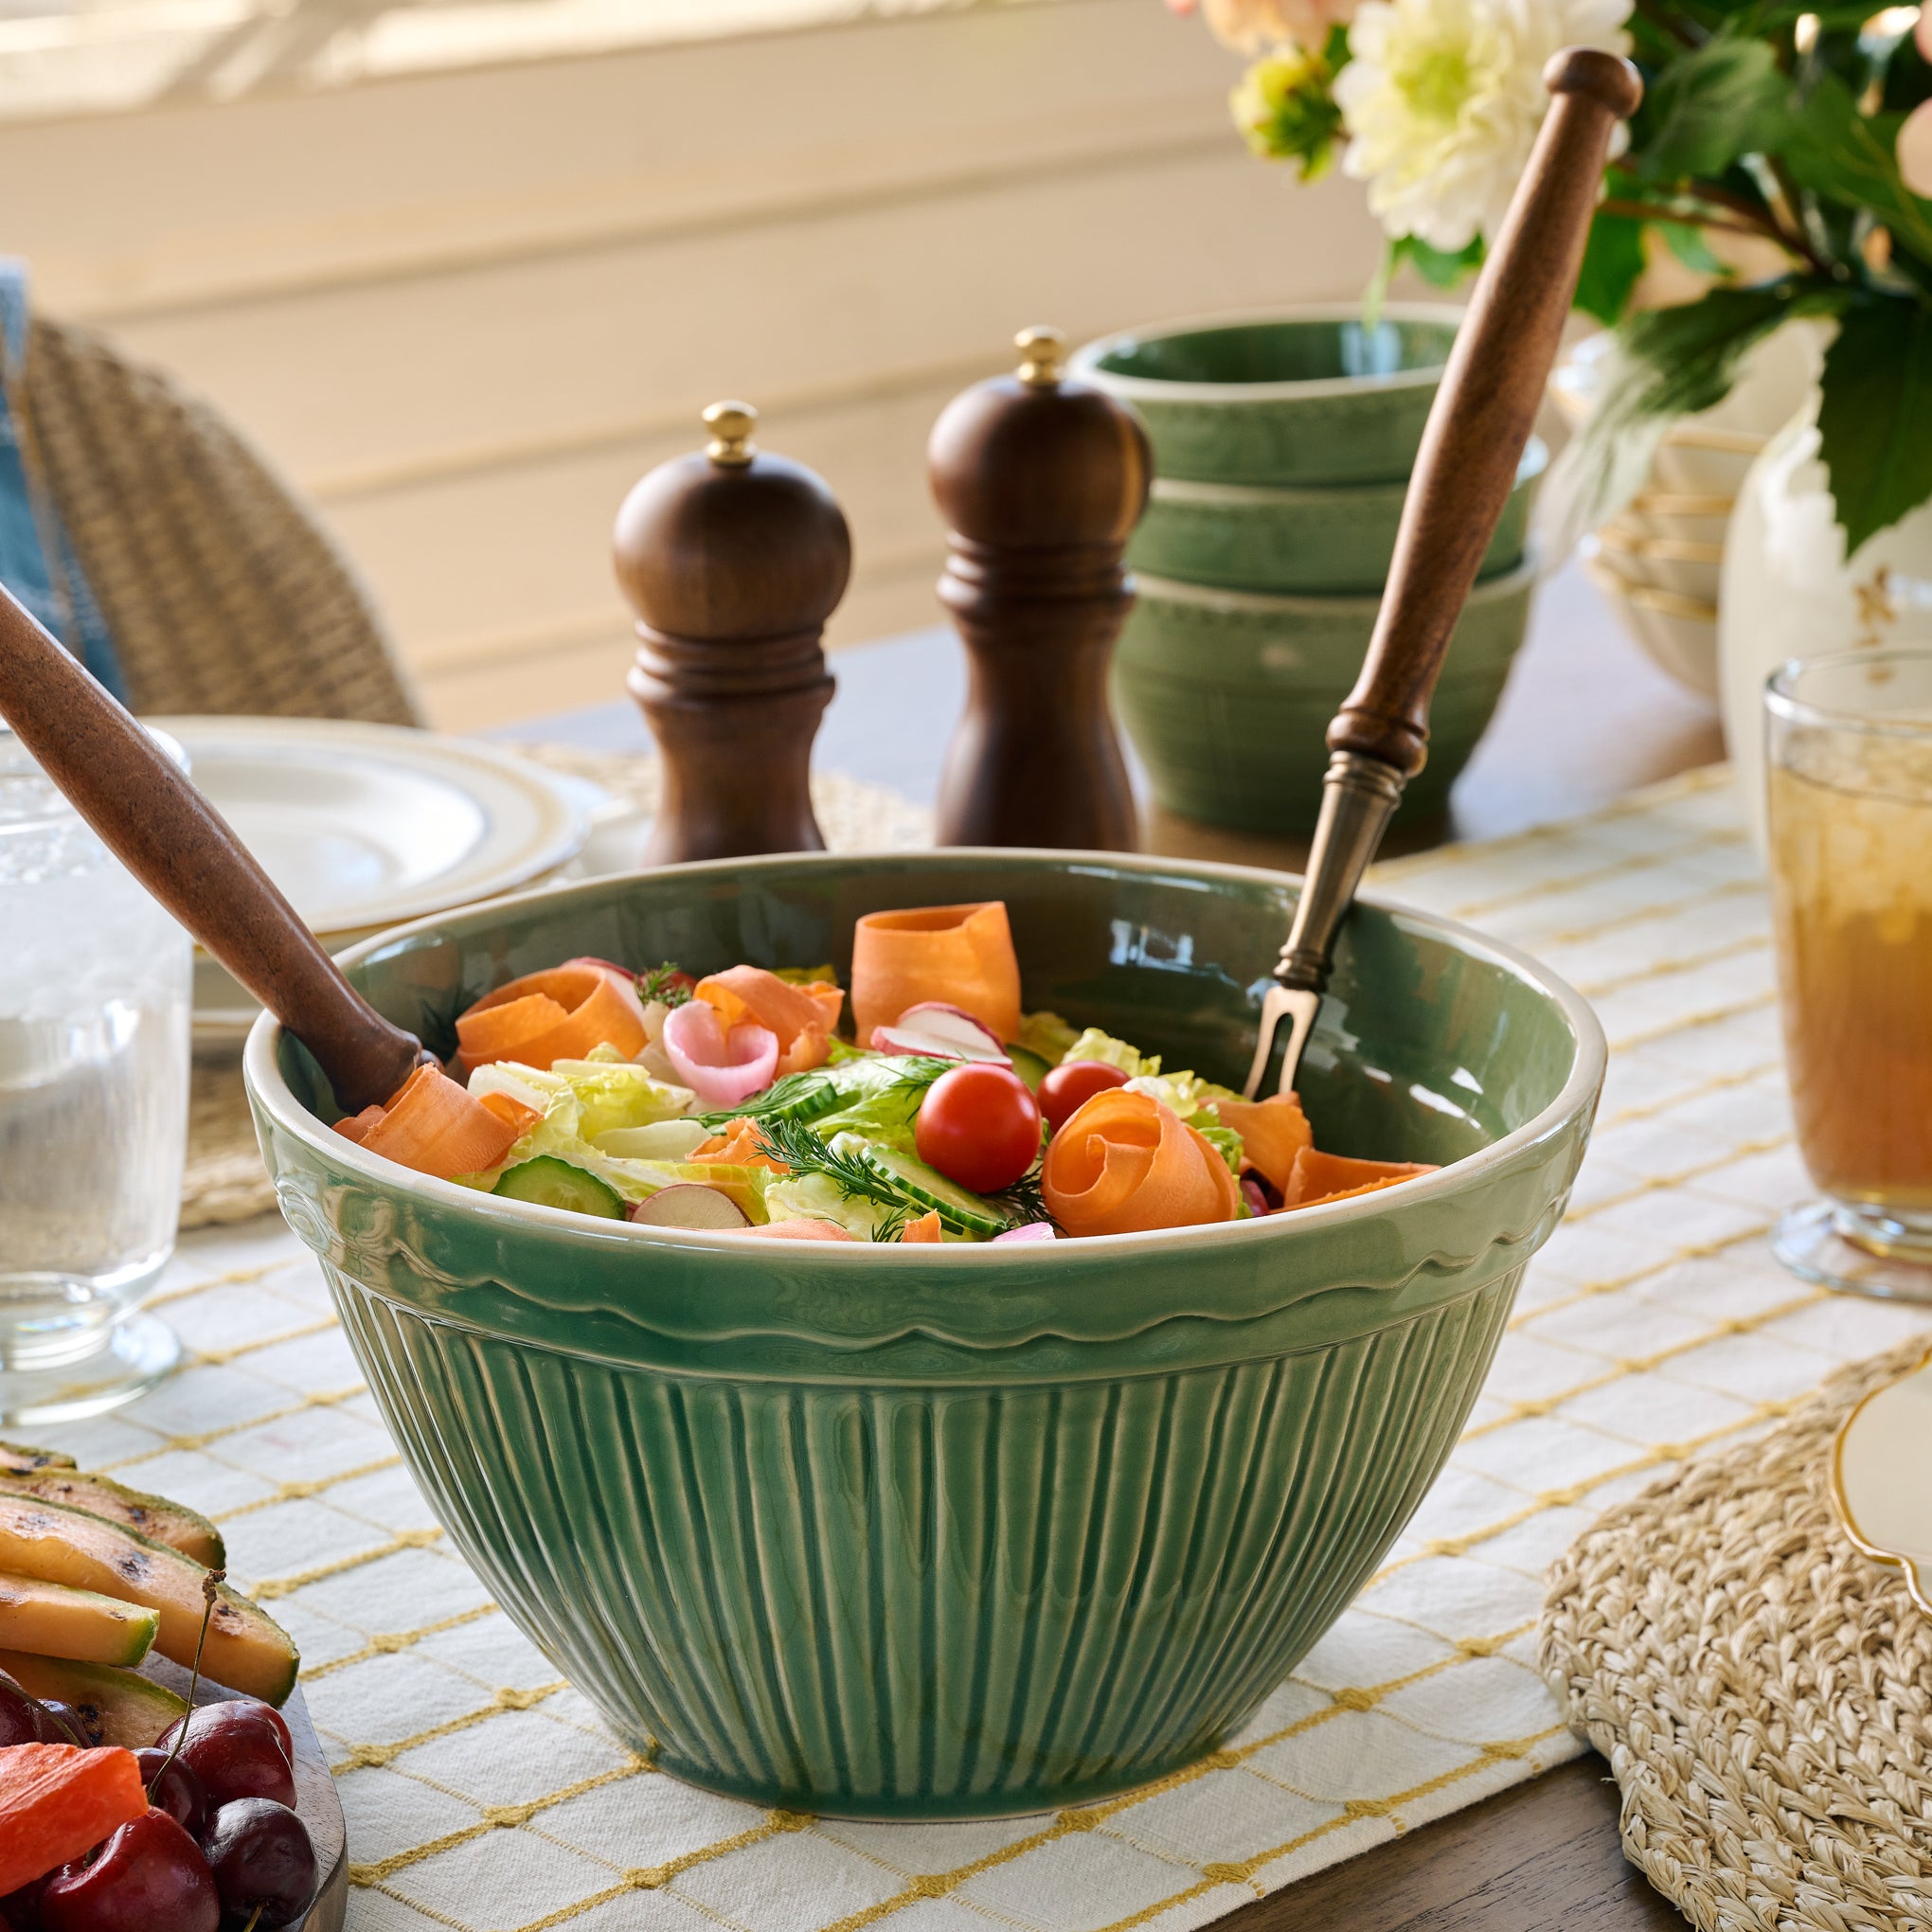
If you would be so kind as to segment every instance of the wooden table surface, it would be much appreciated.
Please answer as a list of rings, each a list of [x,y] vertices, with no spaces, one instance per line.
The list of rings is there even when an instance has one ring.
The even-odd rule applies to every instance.
[[[1654,1932],[1684,1923],[1620,1855],[1617,1791],[1603,1761],[1593,1754],[1356,1858],[1324,1870],[1215,1923],[1228,1932]],[[1665,677],[1632,644],[1574,566],[1547,581],[1496,719],[1452,795],[1451,822],[1438,836],[1487,839],[1601,806],[1632,790],[1724,756],[1715,707]],[[817,742],[818,763],[931,802],[940,756],[964,691],[959,648],[949,632],[936,631],[836,654],[839,691]],[[1299,841],[1222,832],[1149,811],[1146,844],[1156,851],[1297,869],[1306,848]],[[650,742],[635,707],[622,699],[583,711],[532,720],[496,735],[607,750],[645,750]]]

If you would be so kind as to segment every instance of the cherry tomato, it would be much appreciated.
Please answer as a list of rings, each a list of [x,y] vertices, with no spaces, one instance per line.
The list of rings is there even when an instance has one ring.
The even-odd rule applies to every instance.
[[[1041,1109],[1023,1081],[1009,1068],[988,1063],[967,1063],[940,1076],[927,1092],[916,1120],[916,1145],[921,1159],[949,1179],[976,1193],[993,1192],[1011,1185],[1029,1172],[1040,1151]]]
[[[1129,1077],[1120,1067],[1096,1060],[1064,1063],[1049,1070],[1040,1082],[1039,1105],[1053,1132],[1057,1132],[1085,1101],[1099,1092],[1124,1085]]]

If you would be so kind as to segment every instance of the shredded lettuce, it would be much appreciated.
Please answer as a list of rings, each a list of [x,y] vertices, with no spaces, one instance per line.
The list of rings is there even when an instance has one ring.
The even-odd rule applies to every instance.
[[[773,1177],[765,1190],[764,1205],[770,1221],[802,1218],[821,1219],[836,1224],[863,1241],[878,1240],[881,1230],[905,1219],[903,1212],[869,1198],[846,1195],[827,1174],[815,1173]]]
[[[1239,1176],[1243,1152],[1242,1136],[1234,1130],[1219,1124],[1218,1118],[1209,1110],[1189,1122],[1221,1156],[1231,1172]]]
[[[1063,1055],[1064,1062],[1100,1062],[1116,1066],[1132,1077],[1159,1075],[1161,1067],[1160,1056],[1144,1055],[1129,1044],[1094,1028],[1088,1028],[1076,1038]]]
[[[712,1137],[713,1130],[701,1119],[676,1118],[639,1126],[613,1129],[596,1136],[597,1149],[608,1155],[618,1158],[678,1162],[689,1160],[702,1143]]]
[[[1046,1010],[1033,1013],[1023,1014],[1017,1037],[1012,1043],[1038,1056],[1050,1067],[1061,1063],[1079,1037],[1077,1030],[1059,1014]]]
[[[655,1079],[642,1066],[620,1059],[610,1061],[587,1059],[557,1061],[551,1070],[564,1081],[580,1105],[579,1132],[589,1141],[617,1129],[639,1127],[686,1115],[695,1100],[689,1089]]]
[[[811,1119],[812,1130],[825,1141],[846,1132],[907,1154],[916,1154],[915,1120],[926,1092],[951,1064],[911,1055],[869,1055],[851,1059],[841,1065],[836,1078],[844,1099],[836,1110]]]

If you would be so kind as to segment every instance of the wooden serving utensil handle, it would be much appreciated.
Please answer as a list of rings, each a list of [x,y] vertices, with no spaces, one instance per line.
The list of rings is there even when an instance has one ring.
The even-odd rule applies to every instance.
[[[130,714],[0,586],[0,713],[44,771],[139,883],[312,1051],[348,1113],[389,1100],[425,1056],[417,1038],[386,1022],[358,994],[222,817]]]
[[[1637,109],[1643,90],[1636,68],[1619,56],[1593,48],[1570,48],[1554,55],[1543,76],[1553,101],[1460,328],[1421,445],[1400,524],[1386,587],[1361,675],[1326,735],[1331,751],[1370,757],[1410,778],[1425,761],[1430,700],[1459,616],[1504,509],[1561,341],[1615,126]]]

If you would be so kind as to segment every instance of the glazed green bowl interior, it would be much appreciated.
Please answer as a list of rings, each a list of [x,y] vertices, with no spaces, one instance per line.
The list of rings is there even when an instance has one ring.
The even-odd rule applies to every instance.
[[[1357,313],[1243,321],[1166,331],[1136,332],[1114,339],[1095,364],[1107,374],[1168,384],[1234,385],[1327,384],[1427,373],[1440,376],[1455,339],[1454,323],[1433,318],[1385,318],[1370,328]]]
[[[849,1816],[953,1817],[1029,1812],[1124,1790],[1196,1760],[1240,1727],[1358,1590],[1440,1470],[1477,1393],[1528,1259],[1563,1211],[1603,1070],[1601,1035],[1581,999],[1527,961],[1433,917],[1366,904],[1351,919],[1300,1087],[1325,1149],[1445,1164],[1380,1195],[1240,1224],[1046,1244],[827,1244],[654,1230],[499,1200],[389,1166],[330,1131],[335,1108],[308,1052],[265,1017],[249,1040],[244,1072],[280,1205],[320,1260],[367,1381],[424,1495],[495,1599],[632,1745],[667,1772],[763,1803]],[[798,856],[695,866],[538,892],[402,928],[347,955],[347,972],[382,1012],[442,1047],[464,1003],[512,976],[582,953],[644,965],[849,965],[852,922],[867,910],[1000,897],[1009,906],[1028,999],[1237,1083],[1252,1049],[1258,993],[1286,931],[1296,883],[1277,875],[1149,858],[965,850],[875,856]]]

